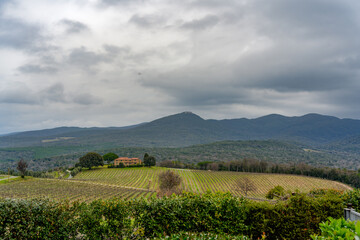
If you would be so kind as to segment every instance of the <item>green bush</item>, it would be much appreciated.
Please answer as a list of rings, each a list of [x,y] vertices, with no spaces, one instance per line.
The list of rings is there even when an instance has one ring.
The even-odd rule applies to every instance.
[[[278,185],[273,188],[266,194],[266,198],[269,199],[280,198],[284,196],[285,196],[285,190],[282,186]]]
[[[280,202],[276,204],[272,204],[265,202],[260,203],[256,202],[250,202],[246,205],[247,215],[245,223],[249,228],[246,235],[256,237],[261,237],[261,233],[264,231],[268,237],[267,239],[309,239],[311,234],[319,233],[319,223],[326,220],[329,216],[337,218],[343,216],[343,210],[344,204],[341,198],[335,195],[326,195],[322,197],[315,198],[307,196],[303,194],[299,194],[292,197],[287,202]]]
[[[250,240],[250,238],[245,236],[236,236],[223,234],[203,233],[196,233],[183,232],[179,233],[173,234],[172,235],[164,237],[156,238],[153,239],[155,240]]]
[[[360,222],[355,223],[350,221],[346,221],[344,218],[338,219],[334,219],[330,217],[329,220],[320,224],[321,234],[321,236],[316,235],[310,236],[315,240],[343,240],[360,239]]]
[[[24,200],[0,199],[0,235],[1,239],[57,239],[76,238],[78,222],[76,216],[77,211],[76,206],[72,206],[67,202],[58,203],[46,200]]]
[[[141,200],[135,204],[135,216],[138,216],[137,220],[140,225],[144,227],[146,236],[164,236],[183,231],[188,232],[200,232],[227,233],[236,235],[245,232],[246,226],[244,225],[245,215],[244,201],[229,194],[214,193],[207,193],[203,195],[199,195],[191,193],[186,193],[180,196],[173,195],[170,197],[164,197],[159,199],[153,198],[151,201]]]
[[[131,214],[131,207],[130,202],[119,199],[114,199],[110,200],[97,200],[87,204],[84,203],[80,204],[81,208],[79,212],[80,225],[79,232],[80,232],[90,239],[122,239],[132,235],[133,232],[137,232],[133,228],[132,219],[130,218]]]
[[[320,234],[319,223],[326,221],[329,217],[338,218],[342,217],[344,204],[342,196],[334,194],[326,194],[313,197],[302,194],[292,196],[289,200],[276,203],[247,201],[241,198],[234,197],[229,193],[208,193],[201,195],[190,193],[185,193],[179,196],[175,195],[168,197],[127,201],[119,199],[101,200],[85,203],[54,202],[46,200],[22,200],[0,199],[0,239],[72,239],[76,238],[93,239],[143,239],[151,237],[157,237],[174,236],[174,239],[184,233],[200,233],[223,236],[236,236],[247,235],[254,239],[261,238],[266,233],[267,239],[310,239],[312,234]]]
[[[360,212],[360,189],[354,189],[353,191],[349,191],[344,194],[344,202],[347,204],[351,204],[354,209],[359,212]]]

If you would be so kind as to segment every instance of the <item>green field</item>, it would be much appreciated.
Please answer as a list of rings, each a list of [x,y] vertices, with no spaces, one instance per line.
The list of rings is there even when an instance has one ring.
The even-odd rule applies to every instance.
[[[158,174],[168,169],[156,167],[153,168],[130,168],[116,169],[100,168],[81,172],[74,178],[70,180],[46,179],[41,179],[31,178],[27,180],[14,182],[0,185],[0,197],[21,198],[47,197],[53,199],[61,199],[88,201],[101,198],[105,199],[114,197],[118,197],[126,199],[131,199],[143,197],[148,198],[155,195],[158,188]],[[266,193],[275,186],[280,185],[286,190],[293,191],[298,190],[302,192],[307,192],[313,189],[323,188],[328,189],[346,190],[351,188],[343,184],[332,181],[309,177],[291,175],[273,174],[248,173],[232,172],[218,172],[197,170],[179,169],[172,169],[182,177],[182,189],[190,192],[203,193],[207,191],[215,192],[219,191],[224,192],[230,192],[235,195],[240,196],[241,194],[235,190],[234,184],[237,179],[248,177],[256,186],[256,190],[249,192],[247,196],[257,198],[264,198]]]

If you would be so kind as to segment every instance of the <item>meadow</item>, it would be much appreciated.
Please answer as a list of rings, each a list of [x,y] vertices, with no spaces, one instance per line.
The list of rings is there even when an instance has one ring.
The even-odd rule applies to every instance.
[[[156,192],[158,188],[158,174],[169,169],[160,167],[146,168],[117,168],[109,169],[105,167],[90,170],[86,170],[80,173],[71,179],[44,179],[27,177],[22,181],[16,181],[0,185],[0,197],[9,198],[48,198],[58,200],[67,199],[70,201],[84,201],[88,202],[98,199],[109,199],[114,197],[128,200],[132,199],[149,198],[156,196]],[[332,181],[317,178],[282,174],[269,174],[217,171],[211,171],[180,169],[171,169],[181,176],[182,180],[181,187],[184,191],[197,193],[214,192],[229,192],[236,196],[241,196],[241,193],[237,191],[234,186],[237,179],[248,177],[255,185],[256,190],[248,192],[248,197],[263,199],[268,191],[275,186],[280,185],[287,191],[293,192],[297,190],[301,192],[308,192],[314,189],[335,189],[343,191],[351,188],[344,184]]]

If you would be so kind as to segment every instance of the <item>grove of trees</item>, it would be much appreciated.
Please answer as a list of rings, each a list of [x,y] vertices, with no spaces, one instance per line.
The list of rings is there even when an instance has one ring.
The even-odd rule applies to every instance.
[[[105,162],[106,160],[108,164],[109,164],[116,159],[120,157],[116,154],[111,152],[110,152],[103,155],[103,159]]]
[[[150,156],[147,152],[146,154],[145,152],[143,160],[144,165],[148,167],[155,166],[156,164],[156,160],[154,156]]]
[[[90,152],[79,158],[79,163],[78,165],[85,168],[89,168],[89,170],[93,167],[99,166],[103,166],[104,165],[104,161],[102,156],[99,154],[95,152]]]

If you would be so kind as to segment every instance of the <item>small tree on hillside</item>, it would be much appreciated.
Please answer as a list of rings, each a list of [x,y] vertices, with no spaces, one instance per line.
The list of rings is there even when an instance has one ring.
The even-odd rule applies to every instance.
[[[155,157],[151,156],[150,156],[146,153],[145,152],[143,160],[144,164],[144,165],[149,167],[154,166],[156,165],[156,161]]]
[[[243,178],[239,178],[241,179],[236,180],[235,185],[235,190],[243,195],[247,196],[250,191],[254,191],[256,190],[256,186],[255,185],[249,178],[245,177]]]
[[[159,184],[160,196],[164,196],[164,195],[168,196],[172,194],[173,193],[179,194],[181,191],[179,187],[180,187],[181,181],[182,180],[180,176],[174,172],[169,170],[159,174]]]
[[[85,155],[79,158],[79,166],[91,169],[92,167],[97,166],[103,166],[104,164],[103,157],[99,154],[94,152],[90,152]]]
[[[17,163],[17,169],[21,174],[21,178],[24,178],[28,165],[27,162],[22,159]]]
[[[269,191],[266,195],[266,198],[271,199],[277,198],[278,199],[283,200],[287,198],[285,190],[282,186],[278,185],[276,186],[270,190]]]
[[[116,159],[120,157],[116,154],[111,152],[109,153],[108,153],[104,155],[103,154],[103,159],[105,162],[106,160],[108,164],[109,164]]]

